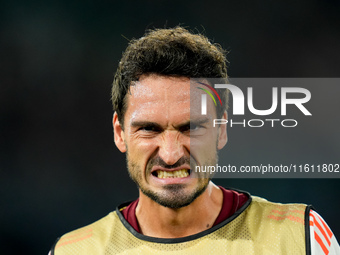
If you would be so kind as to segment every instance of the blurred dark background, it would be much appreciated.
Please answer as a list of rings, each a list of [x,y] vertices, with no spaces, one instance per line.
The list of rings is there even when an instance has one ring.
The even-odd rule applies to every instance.
[[[64,233],[92,222],[108,214],[121,202],[134,199],[138,194],[135,186],[129,179],[125,166],[125,157],[115,148],[111,125],[112,111],[110,101],[110,88],[114,72],[129,39],[142,36],[146,28],[169,27],[181,24],[193,30],[202,32],[229,51],[229,76],[234,77],[340,77],[340,21],[338,17],[340,2],[336,0],[266,1],[176,1],[155,0],[137,1],[19,1],[1,1],[0,16],[0,208],[0,254],[46,254],[56,238]],[[326,219],[336,235],[340,237],[340,223],[336,217],[339,210],[340,179],[271,179],[239,180],[217,179],[216,183],[245,190],[273,201],[288,202],[302,202],[314,205],[319,213]],[[315,121],[316,129],[308,129],[308,139],[322,140],[322,136],[332,136],[322,132],[322,126]],[[320,149],[320,153],[328,154],[328,148],[335,155],[339,155],[339,137]],[[236,143],[250,151],[257,151],[257,145],[242,137]],[[289,144],[277,136],[281,154],[291,149]],[[262,150],[273,150],[272,145],[276,138],[272,134],[270,143],[266,148],[266,137],[262,137]],[[335,115],[329,115],[329,122],[322,125],[333,125],[339,118],[334,108]],[[259,154],[247,153],[243,156],[251,159]],[[240,156],[229,150],[231,159]]]

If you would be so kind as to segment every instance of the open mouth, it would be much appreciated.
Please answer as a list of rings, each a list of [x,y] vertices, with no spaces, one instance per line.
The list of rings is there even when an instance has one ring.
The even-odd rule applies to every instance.
[[[155,171],[152,173],[155,177],[164,179],[167,178],[184,178],[189,176],[190,174],[190,169],[181,169],[179,170],[171,171],[167,171],[159,170]]]

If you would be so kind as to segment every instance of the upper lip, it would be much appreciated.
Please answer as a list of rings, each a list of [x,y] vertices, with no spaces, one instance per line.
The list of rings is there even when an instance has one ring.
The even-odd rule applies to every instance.
[[[155,172],[156,171],[165,171],[169,172],[181,170],[183,169],[190,170],[190,166],[186,164],[179,167],[173,168],[166,168],[158,166],[154,166],[151,171],[151,173]]]

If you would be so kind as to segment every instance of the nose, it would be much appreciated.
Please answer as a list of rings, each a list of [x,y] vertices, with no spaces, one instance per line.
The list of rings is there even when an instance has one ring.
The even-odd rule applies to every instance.
[[[179,159],[185,155],[185,148],[183,139],[181,133],[177,131],[173,130],[169,131],[167,131],[163,133],[160,143],[159,148],[159,155],[166,164],[171,165],[175,164]]]

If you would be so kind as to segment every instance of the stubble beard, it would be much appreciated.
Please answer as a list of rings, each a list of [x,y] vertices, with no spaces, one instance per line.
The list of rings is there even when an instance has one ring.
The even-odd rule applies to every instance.
[[[143,181],[143,169],[135,162],[130,159],[127,152],[127,165],[130,178],[134,181],[141,192],[152,200],[161,205],[168,208],[177,209],[187,206],[190,204],[205,191],[208,185],[211,178],[206,176],[204,177],[196,177],[198,182],[198,183],[195,189],[189,193],[185,191],[186,185],[184,184],[172,184],[164,185],[161,191],[158,192],[154,191],[150,188],[146,187],[147,185]],[[146,176],[150,174],[153,164],[148,164],[146,172]],[[211,161],[217,162],[217,156]],[[212,162],[206,165],[215,165]],[[191,169],[195,169],[195,168],[191,166]]]

